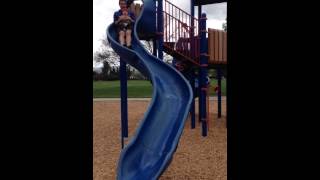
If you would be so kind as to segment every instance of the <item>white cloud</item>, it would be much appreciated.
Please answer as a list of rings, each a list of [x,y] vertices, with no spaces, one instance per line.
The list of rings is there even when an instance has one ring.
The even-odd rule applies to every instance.
[[[202,7],[202,12],[206,13],[208,19],[214,20],[225,21],[227,14],[227,3],[218,3],[216,4],[206,5]],[[197,12],[197,7],[195,11]]]
[[[212,28],[222,29],[222,25],[225,21],[227,14],[227,3],[218,3],[216,4],[206,5],[202,6],[202,12],[205,13],[206,13],[208,19],[207,23],[207,27]],[[190,1],[172,0],[169,1],[171,2],[180,8],[189,13],[191,13],[190,5]],[[198,6],[195,6],[194,11],[195,9],[195,15],[197,18],[198,14]]]
[[[225,21],[223,20],[209,19],[207,21],[207,28],[210,28],[223,30],[222,25]]]
[[[100,0],[93,0],[93,50],[96,51],[99,47],[101,44],[101,39],[105,37],[106,30],[109,24],[111,24],[113,20],[113,14],[119,7],[118,3],[115,3],[118,1]]]

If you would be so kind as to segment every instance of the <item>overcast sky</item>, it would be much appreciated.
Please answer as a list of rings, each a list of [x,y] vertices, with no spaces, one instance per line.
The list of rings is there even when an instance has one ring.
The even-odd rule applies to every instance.
[[[93,0],[93,51],[95,52],[99,47],[102,44],[101,41],[105,36],[106,29],[108,25],[112,23],[113,19],[113,13],[119,9],[118,0],[112,0],[114,1],[106,0]],[[222,25],[225,21],[227,12],[227,3],[219,3],[212,5],[206,5],[202,7],[202,11],[206,13],[208,18],[207,25],[209,28],[222,29]],[[168,0],[179,7],[184,10],[190,13],[190,0]],[[195,14],[197,17],[197,6],[195,9]]]

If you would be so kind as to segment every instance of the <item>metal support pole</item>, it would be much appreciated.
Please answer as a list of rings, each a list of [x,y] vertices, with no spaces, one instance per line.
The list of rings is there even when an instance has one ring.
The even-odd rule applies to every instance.
[[[222,96],[221,89],[221,85],[222,75],[221,68],[219,67],[217,68],[218,84],[218,118],[221,118],[221,102],[222,104],[221,99],[221,94]]]
[[[153,39],[153,55],[157,57],[157,44],[156,39]]]
[[[158,58],[162,60],[163,60],[163,34],[164,30],[163,23],[163,0],[158,0],[157,15],[157,25],[158,41]]]
[[[200,19],[201,23],[200,30],[201,28],[200,51],[200,75],[199,79],[200,83],[200,91],[201,97],[199,98],[199,102],[201,105],[201,110],[200,112],[202,124],[202,136],[207,136],[207,110],[206,106],[207,88],[207,82],[206,84],[207,78],[207,71],[208,61],[207,48],[205,45],[207,40],[206,35],[206,15],[207,14],[203,13]]]
[[[177,62],[176,58],[173,57],[172,64],[172,66],[176,68],[176,64]]]
[[[199,32],[198,30],[199,34],[200,36],[200,31],[201,27],[200,29],[201,20],[200,20],[202,12],[202,7],[200,4],[198,7],[198,17],[199,21],[198,19],[198,24]]]
[[[198,120],[200,124],[201,121],[201,112],[200,114],[202,107],[202,103],[200,103],[202,98],[201,87],[200,81],[201,77],[200,75],[201,73],[200,69],[197,77],[198,81],[198,92],[197,90],[198,96],[198,103],[199,109],[198,114],[199,112],[198,117],[199,117]],[[202,7],[200,4],[198,7],[198,36],[200,36],[201,30],[201,19]],[[201,42],[199,45],[201,49]]]
[[[127,93],[127,75],[126,66],[126,62],[124,61],[120,58],[120,82],[121,100],[121,133],[122,149],[123,147],[123,139],[124,137],[128,137],[128,112]]]
[[[198,112],[198,121],[199,123],[203,122],[201,120],[201,113],[200,113],[202,108],[202,104],[204,103],[201,103],[202,101],[201,85],[200,81],[201,75],[200,67],[199,70],[197,77],[198,85],[197,91],[198,95],[198,109],[199,107]]]
[[[195,22],[194,17],[194,0],[191,0],[190,5],[191,3],[191,31],[190,40],[191,48],[190,46],[191,50],[191,54],[194,59],[195,57],[195,42],[194,35],[195,29],[194,20]]]
[[[195,127],[195,94],[192,101],[190,112],[191,118],[191,129],[194,129]],[[195,74],[193,69],[191,73],[191,78],[189,79],[191,79],[190,83],[191,83],[192,90],[194,94],[196,93],[195,90]]]

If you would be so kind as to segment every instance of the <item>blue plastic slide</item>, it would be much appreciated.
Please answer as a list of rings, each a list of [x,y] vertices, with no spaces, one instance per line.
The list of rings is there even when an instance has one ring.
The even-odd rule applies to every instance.
[[[142,44],[140,43],[138,34],[148,35],[154,33],[155,21],[155,0],[144,0],[143,8],[140,15],[137,19],[134,28],[132,40],[132,50],[122,46],[117,41],[117,32],[114,24],[110,25],[107,30],[107,37],[114,51],[125,61],[136,68],[142,73],[151,79],[153,87],[153,94],[151,102],[135,134],[131,139],[127,146],[122,150],[118,163],[117,172],[117,180],[151,180],[158,179],[170,163],[177,147],[189,112],[193,96],[191,87],[182,74],[169,65],[163,62],[145,50]]]

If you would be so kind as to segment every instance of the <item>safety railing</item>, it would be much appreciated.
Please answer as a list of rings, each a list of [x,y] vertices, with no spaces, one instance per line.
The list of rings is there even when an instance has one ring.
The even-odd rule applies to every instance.
[[[164,27],[163,37],[164,39],[164,47],[169,53],[179,55],[197,64],[198,64],[200,55],[200,42],[198,28],[199,24],[198,19],[192,16],[188,13],[178,7],[167,0],[164,0],[163,3]]]

